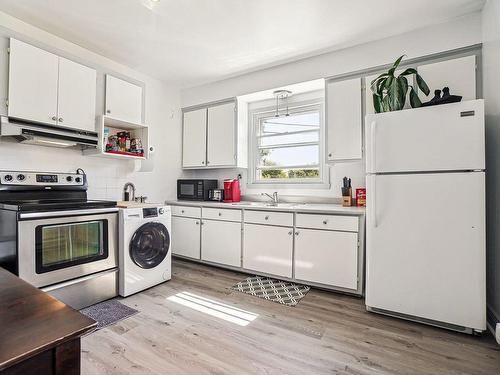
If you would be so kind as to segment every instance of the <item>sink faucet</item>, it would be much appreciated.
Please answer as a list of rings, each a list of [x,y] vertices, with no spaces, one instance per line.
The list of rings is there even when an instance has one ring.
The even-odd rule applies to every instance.
[[[278,205],[279,201],[278,194],[278,192],[275,192],[271,195],[267,193],[263,193],[260,195],[269,197],[272,201],[272,205],[274,206]]]
[[[124,196],[124,200],[127,201],[135,201],[135,191],[136,191],[134,183],[128,182],[126,183],[125,184],[123,190]],[[132,193],[132,195],[131,198],[128,189],[129,191],[129,187]]]

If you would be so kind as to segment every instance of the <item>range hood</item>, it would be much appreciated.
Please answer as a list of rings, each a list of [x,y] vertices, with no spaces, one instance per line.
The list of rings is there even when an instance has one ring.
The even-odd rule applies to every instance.
[[[10,118],[6,116],[1,116],[0,127],[0,137],[7,137],[15,139],[21,143],[32,144],[55,147],[79,147],[83,149],[96,148],[98,144],[98,134],[95,132],[82,131],[74,129],[70,129],[57,126],[28,122],[24,120]]]

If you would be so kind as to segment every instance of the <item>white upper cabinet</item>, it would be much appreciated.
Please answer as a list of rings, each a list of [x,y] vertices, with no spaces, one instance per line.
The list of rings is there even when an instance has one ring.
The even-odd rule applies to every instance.
[[[183,109],[183,168],[232,168],[236,167],[246,168],[246,154],[247,134],[246,117],[239,114],[237,110],[238,106],[235,99],[227,102],[199,107],[195,109]]]
[[[236,104],[232,102],[208,108],[208,132],[207,155],[207,166],[234,166],[236,162]]]
[[[15,39],[10,39],[10,46],[9,71],[9,94],[8,116],[43,123],[57,125],[57,102],[58,80],[58,66],[59,60],[58,56]]]
[[[116,119],[138,124],[142,123],[142,95],[143,97],[142,87],[107,74],[106,77],[106,105],[105,114]]]
[[[326,83],[326,96],[327,100],[326,109],[327,113],[326,117],[327,149],[327,161],[357,160],[362,158],[362,97],[361,78],[357,78],[341,81],[331,81]]]
[[[183,113],[183,148],[182,167],[204,167],[206,164],[206,149],[207,113],[207,109],[204,108]]]
[[[431,99],[434,95],[434,90],[438,89],[442,90],[444,86],[450,88],[450,94],[463,96],[462,101],[472,100],[476,99],[476,56],[465,56],[467,57],[458,58],[430,64],[422,65],[417,68],[418,72],[427,83],[431,91],[428,97],[421,92],[419,92],[420,99],[425,102]]]
[[[9,97],[8,116],[41,123],[64,126],[81,130],[95,131],[96,81],[96,71],[87,67],[25,43],[11,38],[10,43],[9,78]]]
[[[59,58],[58,107],[58,120],[61,126],[67,126],[90,131],[95,131],[96,86],[96,72],[95,70],[69,60],[63,58]]]

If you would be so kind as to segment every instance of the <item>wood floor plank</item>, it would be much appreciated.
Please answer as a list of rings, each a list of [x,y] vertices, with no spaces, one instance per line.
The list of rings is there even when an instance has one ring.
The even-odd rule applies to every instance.
[[[138,309],[139,313],[114,325],[88,335],[82,339],[82,374],[281,374],[459,374],[500,374],[500,349],[490,335],[475,337],[366,312],[363,300],[359,298],[312,289],[296,307],[289,307],[234,291],[229,288],[246,276],[239,273],[174,259],[172,280],[168,282],[121,300],[126,305]],[[245,327],[195,310],[167,299],[180,292],[186,292],[256,314],[257,318]]]

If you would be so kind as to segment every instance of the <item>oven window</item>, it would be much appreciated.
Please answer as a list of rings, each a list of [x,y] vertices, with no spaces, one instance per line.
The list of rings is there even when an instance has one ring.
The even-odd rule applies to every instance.
[[[95,261],[107,258],[108,254],[107,243],[107,220],[99,220],[95,221],[81,222],[38,226],[35,233],[36,241],[36,269],[37,273],[43,273],[76,265]]]
[[[190,197],[194,196],[194,192],[195,188],[194,184],[181,184],[180,187],[180,191],[181,195],[186,197]]]

